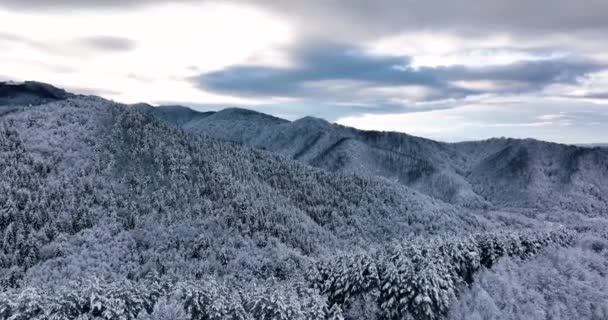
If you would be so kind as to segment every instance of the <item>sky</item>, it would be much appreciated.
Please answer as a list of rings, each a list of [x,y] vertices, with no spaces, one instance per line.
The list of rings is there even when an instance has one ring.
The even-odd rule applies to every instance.
[[[567,143],[608,143],[608,0],[377,0],[276,1],[116,0],[0,0],[0,80],[35,80],[50,83],[78,93],[97,95],[124,103],[179,104],[206,111],[232,107],[243,107],[290,119],[311,116],[366,130],[398,131],[443,141],[479,140],[494,137],[532,138]]]

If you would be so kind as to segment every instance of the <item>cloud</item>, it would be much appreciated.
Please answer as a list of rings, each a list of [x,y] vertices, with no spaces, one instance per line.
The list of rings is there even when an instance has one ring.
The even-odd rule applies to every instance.
[[[128,51],[133,50],[136,46],[136,42],[130,39],[120,37],[110,36],[91,36],[89,37],[79,38],[78,42],[90,48],[95,49],[110,51]]]
[[[471,34],[509,32],[525,35],[568,32],[568,33],[592,30],[602,33],[608,30],[608,1],[538,0],[533,1],[521,0],[450,0],[382,0],[378,1],[352,0],[346,4],[341,1],[319,1],[297,0],[288,1],[260,0],[256,1],[232,0],[232,3],[249,6],[254,5],[284,16],[297,24],[304,32],[316,34],[327,34],[328,29],[337,37],[342,37],[359,39],[412,30],[425,30],[446,31]],[[178,2],[187,3],[199,3],[205,0],[57,0],[53,1],[41,0],[3,0],[0,5],[11,9],[37,11],[43,10],[90,9],[130,10],[137,6],[159,5]]]
[[[0,45],[4,44],[8,44],[15,45],[13,44],[25,45],[39,50],[43,50],[47,51],[53,49],[49,45],[37,40],[28,38],[28,37],[17,34],[5,32],[0,32]]]
[[[44,0],[4,0],[0,3],[0,7],[11,8],[9,9],[30,11],[45,10],[58,10],[75,9],[79,10],[86,9],[92,9],[96,10],[101,9],[127,10],[133,7],[147,5],[167,3],[176,1],[156,0],[106,0],[102,1],[94,0],[56,0],[52,1]]]
[[[38,40],[34,37],[18,34],[4,32],[0,32],[0,45],[5,44],[10,44],[9,48],[16,45],[25,46],[41,52],[67,54],[77,54],[79,47],[84,47],[88,49],[107,51],[128,51],[133,50],[136,46],[136,41],[127,38],[115,36],[91,36],[81,37],[74,41],[53,40],[53,42],[47,41],[42,41]]]
[[[587,99],[598,100],[608,100],[608,92],[593,92],[589,93],[572,95],[566,95],[566,97],[573,98]]]
[[[594,93],[588,94],[585,96],[586,98],[595,99],[608,100],[608,92],[601,92],[597,93]]]
[[[462,103],[455,107],[447,109],[405,113],[347,116],[336,121],[341,124],[369,130],[396,131],[447,141],[477,140],[495,137],[533,138],[551,141],[570,143],[598,143],[604,141],[608,133],[608,115],[605,111],[605,106],[578,100],[573,101],[561,98],[550,98],[531,96],[523,96],[512,99],[488,99],[480,102]]]
[[[0,41],[18,42],[22,42],[24,39],[24,38],[15,34],[4,32],[0,32]]]
[[[567,56],[549,59],[530,61],[522,61],[504,65],[480,67],[471,67],[455,66],[444,68],[424,68],[430,72],[434,72],[439,76],[445,79],[460,81],[490,81],[518,83],[524,85],[514,91],[524,91],[539,90],[546,86],[553,84],[572,84],[586,76],[606,69],[608,65],[581,57],[571,57]],[[513,91],[508,89],[499,89],[496,91]]]
[[[64,89],[70,92],[78,94],[87,95],[107,96],[120,94],[119,93],[118,91],[117,91],[99,88],[95,88],[76,86],[65,86]]]
[[[251,65],[236,65],[217,71],[200,74],[192,79],[200,89],[239,95],[270,97],[295,97],[305,99],[364,99],[372,91],[379,95],[374,98],[400,99],[396,91],[402,91],[408,87],[426,88],[426,92],[419,100],[461,99],[467,96],[494,93],[520,93],[537,91],[549,85],[559,83],[576,83],[580,78],[607,68],[604,64],[580,57],[560,56],[550,59],[523,61],[507,64],[475,67],[463,66],[413,67],[411,57],[372,54],[359,47],[349,45],[321,42],[315,42],[304,45],[296,45],[288,51],[293,65],[286,67],[271,67]],[[485,86],[467,85],[483,83]],[[390,88],[400,88],[391,92]]]
[[[214,90],[253,95],[282,96],[306,92],[321,91],[315,87],[315,83],[333,81],[335,85],[346,85],[350,82],[351,87],[360,85],[360,82],[371,82],[387,84],[440,84],[430,75],[414,72],[404,72],[398,69],[407,67],[410,62],[408,57],[376,56],[370,56],[354,46],[324,43],[311,46],[298,46],[290,50],[290,55],[296,66],[283,68],[246,65],[240,65],[229,67],[223,70],[202,74],[194,79],[200,86]]]
[[[539,127],[550,126],[554,125],[554,123],[550,121],[542,121],[538,122],[534,122],[512,123],[493,123],[485,125],[488,127],[492,127],[501,128],[501,127],[512,128]]]
[[[567,117],[566,113],[558,113],[556,114],[545,114],[537,116],[536,119],[545,121],[549,121],[566,118]]]

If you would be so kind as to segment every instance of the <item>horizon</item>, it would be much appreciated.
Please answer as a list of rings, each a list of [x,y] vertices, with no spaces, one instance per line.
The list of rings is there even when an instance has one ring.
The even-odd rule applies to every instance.
[[[347,8],[337,2],[311,3],[299,0],[287,3],[263,0],[254,2],[235,0],[223,2],[187,0],[107,1],[73,1],[7,0],[0,5],[0,70],[0,80],[40,81],[78,93],[96,95],[123,103],[148,103],[154,105],[182,105],[198,111],[218,110],[227,107],[244,108],[290,120],[310,116],[362,130],[401,132],[438,141],[452,142],[486,140],[495,137],[527,138],[569,144],[603,144],[608,133],[608,44],[596,40],[608,31],[608,3],[539,0],[535,2],[493,0],[481,3],[470,0],[458,0],[450,3],[388,0],[376,2],[355,1]],[[547,6],[560,9],[546,11]]]
[[[362,129],[332,121],[312,115],[303,115],[299,117],[291,119],[284,118],[243,106],[220,106],[207,110],[200,110],[192,106],[176,104],[156,104],[145,102],[125,103],[106,98],[102,96],[86,93],[73,92],[46,82],[34,80],[25,80],[21,81],[7,80],[3,80],[0,84],[5,83],[17,85],[28,82],[50,85],[54,87],[65,91],[71,94],[87,96],[94,96],[109,100],[114,102],[132,106],[140,104],[144,104],[154,108],[163,107],[171,107],[186,108],[194,112],[200,113],[211,112],[215,113],[231,109],[246,110],[292,122],[309,117],[322,120],[332,124],[354,128],[358,130],[369,132],[380,132],[406,134],[407,135],[430,140],[442,143],[453,144],[472,142],[479,142],[493,140],[509,139],[522,140],[534,140],[551,143],[561,144],[584,147],[608,147],[608,142],[594,142],[590,143],[584,142],[578,142],[570,143],[555,141],[538,139],[534,137],[524,137],[494,136],[471,140],[462,140],[454,141],[430,138],[401,131],[376,129]]]

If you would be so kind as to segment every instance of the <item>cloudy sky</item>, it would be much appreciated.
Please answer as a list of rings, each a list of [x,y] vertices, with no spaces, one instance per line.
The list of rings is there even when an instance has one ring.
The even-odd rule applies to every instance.
[[[0,80],[37,80],[51,83],[79,93],[94,94],[125,103],[182,104],[201,110],[215,110],[231,106],[246,107],[290,119],[311,115],[358,128],[397,131],[448,141],[479,139],[497,136],[526,137],[569,143],[608,142],[608,0],[412,0],[288,1],[104,0],[0,0]]]

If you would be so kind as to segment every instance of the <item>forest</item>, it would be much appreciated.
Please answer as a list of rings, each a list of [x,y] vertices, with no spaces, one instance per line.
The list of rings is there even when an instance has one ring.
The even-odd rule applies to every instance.
[[[607,319],[608,313],[608,226],[600,206],[597,212],[570,204],[521,208],[532,199],[520,199],[516,206],[468,206],[436,197],[420,188],[387,178],[316,167],[282,154],[185,130],[140,109],[91,96],[73,96],[35,106],[12,106],[0,119],[0,319],[175,319],[526,319]],[[577,190],[593,190],[594,181],[589,180]],[[486,170],[475,179],[493,179]]]

